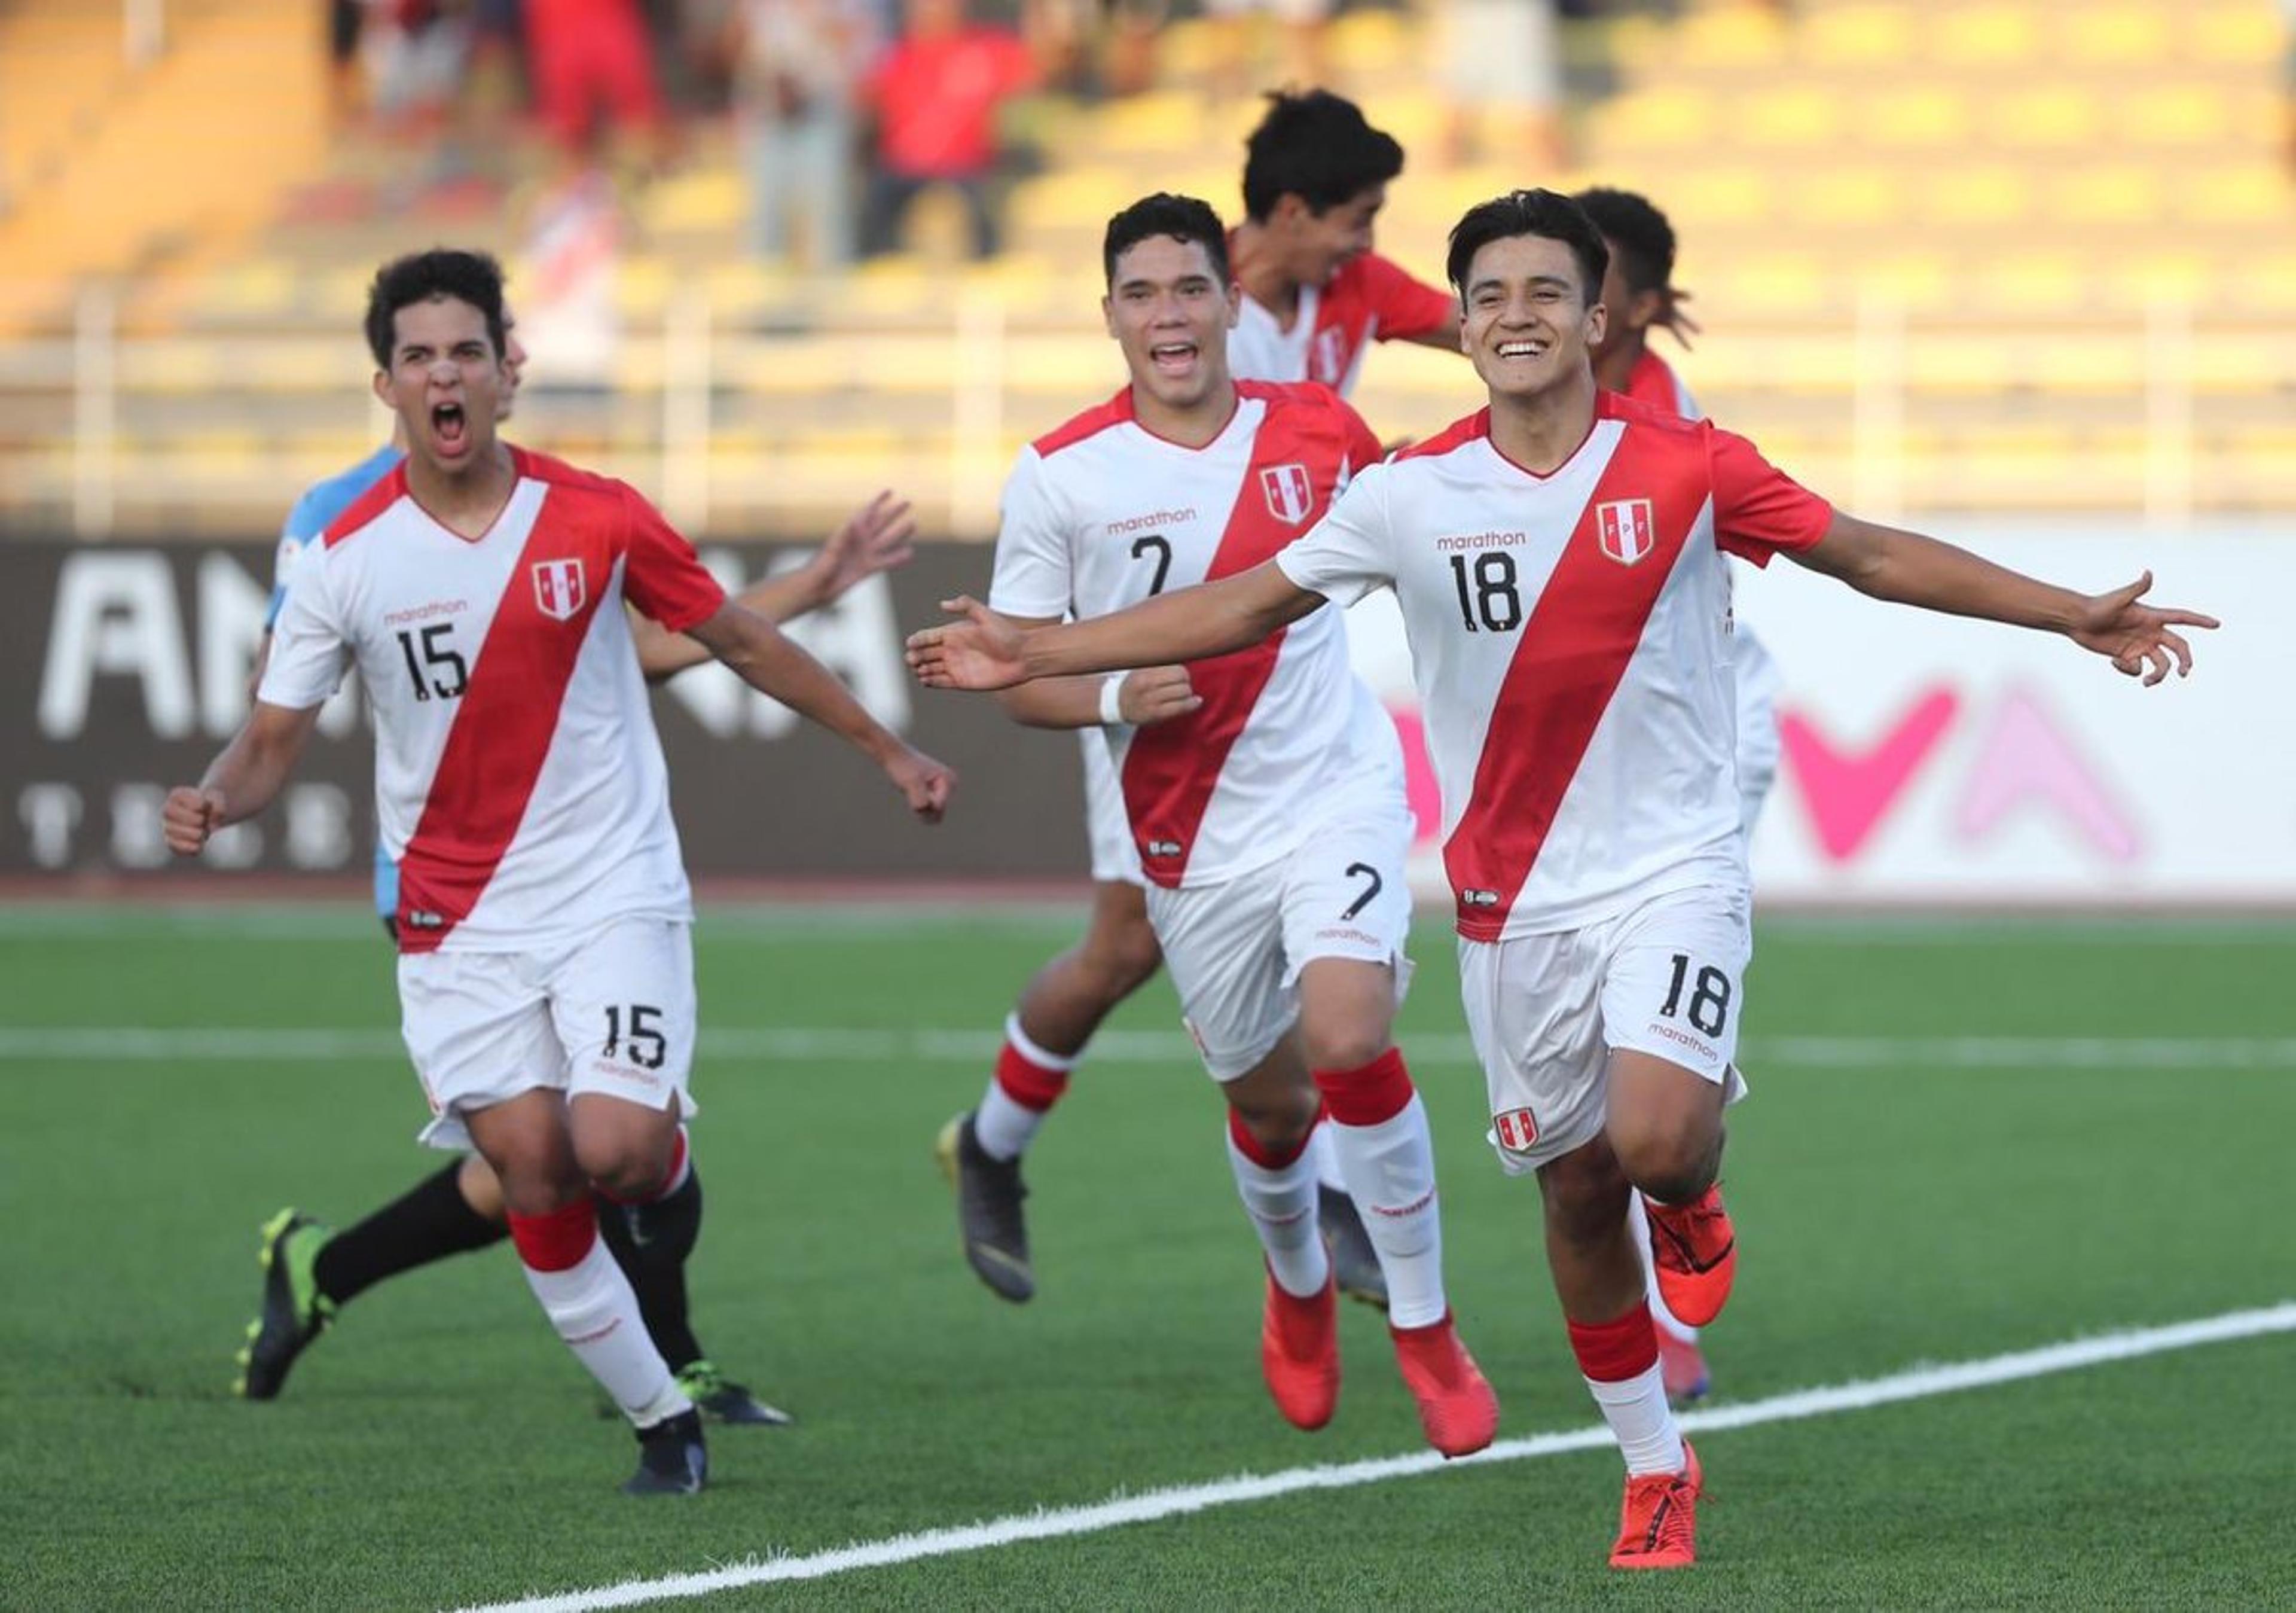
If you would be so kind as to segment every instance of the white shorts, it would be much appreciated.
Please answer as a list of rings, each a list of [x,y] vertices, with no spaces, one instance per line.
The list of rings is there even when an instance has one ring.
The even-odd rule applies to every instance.
[[[1122,794],[1121,784],[1103,735],[1096,728],[1078,730],[1083,755],[1086,827],[1090,849],[1092,878],[1096,882],[1144,886],[1147,883],[1140,863]]]
[[[1150,885],[1146,903],[1192,1037],[1210,1075],[1223,1083],[1246,1074],[1269,1054],[1299,1017],[1298,980],[1306,963],[1335,957],[1393,967],[1398,1006],[1410,978],[1406,947],[1412,906],[1404,870],[1414,823],[1399,800],[1383,799],[1357,811],[1336,811],[1285,859],[1218,885],[1176,890]]]
[[[518,953],[439,952],[401,956],[398,962],[403,1035],[435,1117],[419,1139],[432,1147],[460,1149],[472,1146],[462,1117],[538,1088],[616,1097],[659,1111],[676,1104],[680,1119],[697,1112],[687,1090],[696,1033],[696,1000],[688,924],[631,918],[614,922],[594,936],[545,951]]]
[[[1607,1113],[1607,1060],[1611,1049],[1628,1049],[1663,1058],[1724,1087],[1726,1103],[1742,1098],[1746,1086],[1734,1066],[1745,973],[1751,950],[1750,899],[1744,891],[1698,889],[1656,896],[1627,912],[1578,930],[1459,944],[1462,995],[1472,1041],[1486,1076],[1492,1123],[1489,1139],[1509,1173],[1523,1174],[1583,1145],[1603,1132]]]

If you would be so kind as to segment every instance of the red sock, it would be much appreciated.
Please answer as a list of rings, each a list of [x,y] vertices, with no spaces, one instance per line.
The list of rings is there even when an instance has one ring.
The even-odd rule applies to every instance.
[[[1021,1107],[1039,1114],[1050,1109],[1067,1090],[1070,1073],[1067,1067],[1055,1068],[1036,1061],[1016,1046],[1009,1033],[1000,1050],[995,1071],[995,1082],[1001,1090]]]
[[[1646,1301],[1638,1299],[1630,1310],[1612,1321],[1593,1324],[1565,1321],[1570,1343],[1584,1376],[1597,1383],[1620,1382],[1638,1377],[1656,1364],[1658,1346],[1655,1329]]]
[[[524,1264],[534,1271],[552,1272],[570,1270],[584,1261],[597,1239],[596,1213],[592,1201],[586,1197],[553,1212],[535,1216],[506,1212],[509,1232]]]
[[[1375,1059],[1357,1068],[1344,1071],[1319,1070],[1313,1072],[1313,1080],[1323,1094],[1332,1119],[1342,1126],[1374,1127],[1396,1116],[1409,1104],[1415,1091],[1399,1048],[1391,1047]]]

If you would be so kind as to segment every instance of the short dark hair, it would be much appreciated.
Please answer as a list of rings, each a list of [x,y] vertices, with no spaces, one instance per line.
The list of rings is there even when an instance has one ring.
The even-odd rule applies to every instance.
[[[1112,288],[1119,256],[1140,242],[1156,236],[1169,236],[1184,243],[1195,243],[1203,245],[1220,285],[1225,288],[1232,278],[1225,228],[1217,212],[1206,202],[1192,197],[1160,191],[1136,201],[1110,218],[1103,240],[1103,266],[1107,284]]]
[[[379,369],[390,370],[395,337],[395,316],[401,309],[430,300],[451,297],[464,301],[481,312],[497,358],[506,353],[503,271],[494,256],[482,252],[438,248],[395,259],[378,270],[370,289],[364,331]]]
[[[1266,221],[1284,194],[1299,194],[1311,211],[1319,215],[1371,188],[1394,180],[1404,169],[1404,149],[1391,136],[1369,125],[1357,104],[1324,89],[1296,93],[1275,92],[1267,95],[1268,111],[1249,137],[1242,186],[1247,215],[1254,221]]]
[[[1613,249],[1628,288],[1634,292],[1666,290],[1671,283],[1677,248],[1676,235],[1666,216],[1644,195],[1622,189],[1595,187],[1577,193],[1574,198]]]
[[[1579,204],[1568,196],[1545,188],[1518,190],[1476,205],[1464,215],[1451,232],[1447,263],[1447,277],[1464,300],[1466,278],[1476,253],[1491,242],[1516,236],[1531,235],[1561,241],[1571,250],[1583,275],[1585,301],[1590,306],[1598,300],[1610,256],[1601,233]]]

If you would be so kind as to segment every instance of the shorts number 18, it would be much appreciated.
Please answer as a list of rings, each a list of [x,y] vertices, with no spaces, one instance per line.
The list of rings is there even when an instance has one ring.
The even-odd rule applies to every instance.
[[[1728,975],[1715,966],[1701,967],[1688,1005],[1687,1016],[1692,1025],[1708,1037],[1720,1037],[1725,1027],[1733,985]],[[1672,958],[1673,969],[1668,994],[1660,1012],[1662,1017],[1676,1017],[1681,1012],[1683,995],[1692,959],[1687,954],[1677,953]]]

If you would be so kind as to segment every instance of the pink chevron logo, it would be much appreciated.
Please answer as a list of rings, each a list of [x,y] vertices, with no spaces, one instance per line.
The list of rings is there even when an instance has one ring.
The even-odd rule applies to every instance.
[[[1841,864],[1855,858],[1938,744],[1959,711],[1960,700],[1950,688],[1938,687],[1924,695],[1875,745],[1861,752],[1833,745],[1802,712],[1788,712],[1780,714],[1781,743],[1798,783],[1821,848],[1831,861]]]
[[[1997,709],[1955,819],[1955,828],[1965,841],[1980,840],[2010,816],[2030,805],[2046,805],[2075,828],[2106,859],[2124,865],[2140,855],[2141,839],[2130,817],[2107,788],[2099,771],[2084,758],[2064,728],[2031,693],[2012,689]]]

